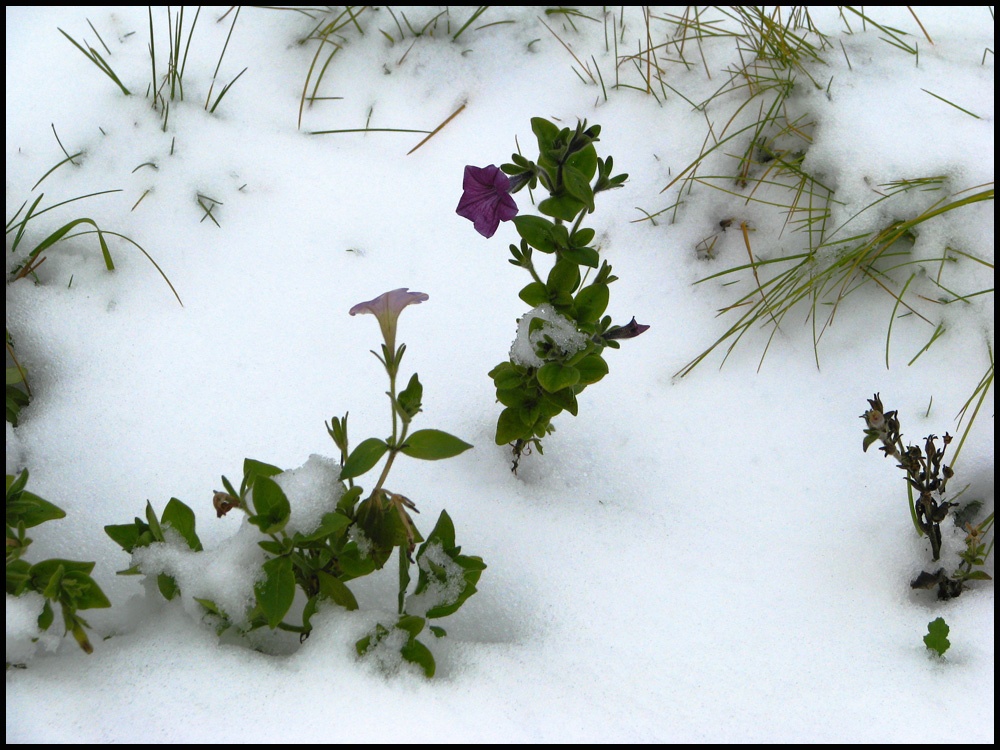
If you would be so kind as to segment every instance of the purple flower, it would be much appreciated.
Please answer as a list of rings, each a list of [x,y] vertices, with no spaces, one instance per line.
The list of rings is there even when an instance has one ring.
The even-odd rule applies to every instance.
[[[349,312],[352,316],[362,313],[369,313],[375,315],[377,319],[390,356],[395,353],[395,340],[397,320],[403,309],[407,306],[429,300],[428,294],[417,292],[411,292],[406,288],[400,288],[383,294],[372,300],[359,303],[351,308]]]
[[[634,316],[631,321],[624,326],[619,326],[613,327],[606,332],[603,337],[605,340],[633,338],[648,330],[650,325],[638,324]]]
[[[514,200],[510,195],[511,187],[510,179],[495,164],[482,168],[469,165],[465,167],[463,183],[463,194],[456,211],[461,216],[473,221],[476,230],[485,237],[489,238],[495,233],[501,221],[509,221],[517,215],[518,209]]]

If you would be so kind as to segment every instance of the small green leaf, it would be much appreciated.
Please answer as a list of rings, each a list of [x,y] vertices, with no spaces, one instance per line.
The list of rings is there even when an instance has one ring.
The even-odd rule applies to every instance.
[[[576,289],[580,282],[581,275],[578,264],[570,260],[560,259],[553,267],[547,277],[546,286],[550,292],[562,292],[572,294]]]
[[[421,409],[422,393],[423,389],[416,373],[414,373],[411,378],[406,388],[398,394],[397,401],[401,415],[406,423],[413,418]]]
[[[256,514],[249,519],[251,523],[258,526],[264,534],[273,534],[282,530],[288,522],[290,515],[290,504],[285,494],[279,485],[270,477],[262,476],[257,476],[253,489],[253,503]]]
[[[340,480],[352,479],[365,473],[375,466],[388,449],[387,442],[376,438],[370,438],[361,442],[350,454],[341,471]]]
[[[403,659],[419,666],[423,669],[426,677],[431,678],[434,676],[436,669],[435,661],[432,652],[422,643],[418,640],[412,639],[400,648],[400,653]]]
[[[264,580],[256,583],[254,587],[256,600],[262,611],[269,627],[273,629],[277,627],[293,602],[296,585],[291,560],[287,557],[278,557],[266,561],[262,567],[265,574]]]
[[[554,253],[558,248],[556,226],[551,222],[541,217],[529,215],[514,216],[513,222],[520,236],[531,246],[545,253]]]
[[[567,166],[577,170],[582,173],[587,180],[592,179],[596,173],[598,160],[596,149],[591,143],[571,156],[567,160]]]
[[[353,594],[343,581],[323,571],[317,571],[317,578],[319,585],[320,594],[324,597],[343,607],[349,611],[353,611],[358,609],[358,604]]]
[[[59,507],[28,491],[19,491],[14,498],[8,497],[6,505],[6,524],[15,529],[20,523],[26,528],[31,528],[48,521],[64,518],[66,514]]]
[[[580,384],[587,385],[597,382],[610,372],[608,366],[600,355],[592,354],[585,357],[575,364],[580,373]]]
[[[950,646],[950,642],[947,637],[950,631],[949,627],[943,618],[939,617],[928,624],[928,634],[922,638],[927,648],[936,652],[939,656],[943,656]]]
[[[497,445],[505,445],[513,442],[518,439],[523,439],[530,436],[530,428],[526,429],[519,415],[519,409],[514,407],[508,407],[502,411],[498,419],[495,441]]]
[[[560,130],[555,124],[543,118],[535,117],[531,119],[531,128],[537,139],[540,151],[545,152],[551,150],[558,135]]]
[[[436,460],[448,458],[459,455],[473,446],[448,433],[434,429],[425,429],[414,432],[406,438],[406,442],[402,448],[402,453],[410,457],[427,460]]]
[[[520,386],[524,379],[524,373],[517,367],[509,362],[505,362],[491,370],[489,375],[494,381],[495,385],[498,390],[516,388]]]
[[[581,290],[575,298],[576,318],[581,323],[594,323],[598,321],[606,310],[609,300],[609,289],[607,285],[594,283]]]
[[[566,259],[583,266],[594,268],[598,267],[600,259],[597,251],[590,247],[574,247],[562,251],[561,256]]]
[[[342,513],[338,512],[327,512],[322,518],[319,526],[310,534],[302,538],[305,541],[314,541],[323,539],[335,535],[346,527],[351,524],[351,519]]]
[[[548,301],[548,289],[544,283],[540,282],[532,282],[521,289],[518,296],[527,304],[533,307],[540,305]]]
[[[575,367],[558,362],[550,362],[543,365],[537,372],[537,379],[540,386],[550,394],[575,385],[580,381],[580,371]]]
[[[590,228],[581,228],[572,235],[571,240],[571,245],[574,247],[584,247],[589,245],[594,238],[596,234],[594,230]]]
[[[52,624],[54,620],[54,613],[49,600],[45,600],[42,611],[38,616],[37,623],[41,630],[47,630]]]
[[[111,603],[95,581],[89,575],[75,571],[66,573],[64,580],[64,586],[71,587],[77,591],[72,597],[74,607],[79,610],[110,607]]]
[[[338,502],[337,509],[352,517],[354,513],[354,507],[362,493],[362,489],[359,485],[347,490]]]
[[[130,524],[114,525],[108,525],[104,527],[106,534],[121,547],[126,552],[130,553],[137,547],[141,533],[149,528],[138,519],[134,523]]]
[[[426,624],[425,618],[413,615],[402,615],[394,626],[408,633],[411,639],[417,637],[423,630]]]
[[[538,206],[538,210],[545,215],[565,221],[573,221],[579,213],[587,208],[586,204],[570,195],[565,194],[563,195],[550,197],[540,202]]]
[[[166,507],[161,517],[161,523],[168,524],[184,538],[190,549],[200,552],[203,548],[195,530],[196,520],[194,512],[185,504],[176,498],[171,498]]]
[[[563,181],[567,191],[569,194],[587,206],[590,211],[594,211],[594,195],[588,179],[581,171],[567,164],[563,169]]]
[[[283,469],[267,463],[252,459],[246,457],[243,469],[245,477],[260,476],[271,477],[283,473]]]
[[[157,585],[160,592],[166,600],[171,601],[179,592],[179,588],[174,578],[161,572],[157,577]]]
[[[164,539],[161,527],[154,510],[149,501],[147,501],[145,512],[146,518],[150,532],[154,540],[160,542],[164,541]]]

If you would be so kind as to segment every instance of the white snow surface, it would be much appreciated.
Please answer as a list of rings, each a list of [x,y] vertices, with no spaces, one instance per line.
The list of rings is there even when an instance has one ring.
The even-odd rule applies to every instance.
[[[787,212],[753,199],[730,178],[751,133],[714,150],[687,191],[667,187],[725,127],[742,128],[739,91],[712,97],[749,53],[726,36],[667,50],[666,21],[652,23],[666,87],[647,88],[643,9],[586,7],[587,17],[492,6],[454,40],[473,8],[413,8],[368,10],[338,33],[338,50],[298,128],[300,98],[318,43],[302,42],[322,19],[296,11],[242,8],[210,98],[247,67],[212,115],[203,108],[234,15],[203,8],[186,59],[185,100],[172,103],[167,121],[149,106],[149,17],[146,7],[6,8],[6,217],[44,193],[39,209],[104,190],[36,217],[6,269],[55,228],[82,216],[134,240],[164,269],[184,305],[135,246],[108,235],[116,270],[107,272],[92,233],[53,246],[34,277],[7,284],[5,321],[34,397],[6,438],[7,473],[30,469],[29,489],[64,509],[67,517],[32,529],[28,561],[57,557],[96,562],[94,576],[114,606],[84,612],[96,651],[88,657],[56,624],[35,643],[40,597],[7,598],[6,742],[994,742],[994,586],[982,581],[950,603],[908,585],[931,562],[910,521],[901,471],[874,449],[863,454],[861,414],[875,391],[899,416],[907,440],[965,431],[955,420],[990,365],[994,337],[992,200],[961,208],[919,225],[906,265],[878,281],[896,291],[911,273],[923,299],[912,314],[874,282],[848,292],[815,352],[807,305],[744,337],[723,363],[725,343],[685,378],[675,374],[720,337],[742,312],[716,313],[757,290],[751,273],[701,280],[743,263],[801,252],[806,241]],[[424,636],[438,663],[430,681],[387,646],[360,660],[353,644],[396,612],[396,564],[352,584],[360,610],[322,606],[304,644],[291,634],[220,639],[191,597],[208,596],[235,610],[250,601],[260,562],[259,533],[235,512],[217,520],[210,501],[223,473],[238,484],[245,456],[299,471],[278,478],[292,502],[294,528],[312,528],[336,502],[338,455],[323,422],[349,412],[351,444],[391,432],[376,320],[347,315],[353,304],[403,286],[430,296],[400,316],[401,383],[418,371],[425,395],[413,427],[447,430],[475,447],[450,461],[397,460],[386,487],[415,501],[422,532],[447,508],[464,552],[486,560],[478,593],[442,622],[448,637]],[[905,7],[864,7],[864,14],[907,35],[919,57],[888,44],[878,29],[834,8],[812,10],[831,45],[798,81],[786,107],[810,139],[801,167],[836,193],[828,223],[844,240],[993,184],[995,22],[988,8],[915,8],[933,45]],[[488,241],[456,213],[464,165],[502,164],[515,149],[534,157],[530,117],[602,125],[598,152],[630,176],[624,188],[599,195],[587,225],[616,276],[608,312],[619,325],[634,316],[650,330],[605,353],[611,373],[581,394],[579,416],[560,415],[541,455],[524,456],[516,477],[493,437],[499,407],[487,372],[507,356],[529,275],[506,262],[518,235],[508,222]],[[205,553],[193,553],[179,540],[140,553],[177,579],[183,596],[165,603],[151,578],[114,575],[131,561],[103,532],[177,496],[195,510]],[[955,466],[955,487],[994,510],[993,390],[989,392]],[[133,93],[127,97],[57,31],[97,48]],[[894,181],[939,176],[938,190],[912,191],[862,212]],[[921,641],[936,616],[950,624],[951,649],[939,659]],[[154,8],[158,77],[167,69],[167,11]],[[964,535],[949,527],[941,564],[954,568]],[[401,38],[402,16],[417,30],[442,13],[435,32]],[[426,132],[311,133],[370,127]],[[514,196],[523,214],[536,213],[526,190]],[[464,109],[417,150],[418,142],[464,104]],[[653,8],[656,19],[681,16],[683,8]]]

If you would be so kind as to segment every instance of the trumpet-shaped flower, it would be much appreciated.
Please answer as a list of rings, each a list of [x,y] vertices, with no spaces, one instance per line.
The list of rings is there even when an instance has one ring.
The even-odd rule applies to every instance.
[[[463,194],[456,210],[459,215],[473,221],[476,230],[485,237],[489,238],[495,233],[501,221],[508,221],[514,218],[518,212],[517,205],[511,195],[511,181],[497,166],[493,165],[481,168],[469,165],[465,167],[463,183]]]
[[[634,316],[631,321],[624,326],[618,326],[610,328],[602,337],[606,340],[634,338],[649,329],[650,325],[638,324]]]
[[[395,341],[397,321],[400,314],[406,306],[427,301],[430,297],[425,293],[411,292],[406,288],[400,288],[385,293],[372,300],[359,303],[350,309],[349,314],[353,316],[362,313],[369,313],[375,315],[378,321],[389,355],[393,356],[395,349]]]

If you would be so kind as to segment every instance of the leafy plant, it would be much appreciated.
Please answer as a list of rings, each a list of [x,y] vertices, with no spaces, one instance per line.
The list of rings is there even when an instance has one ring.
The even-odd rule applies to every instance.
[[[945,463],[945,453],[953,438],[948,434],[943,435],[941,448],[937,446],[937,435],[925,437],[924,447],[903,444],[897,411],[886,411],[877,393],[868,401],[871,408],[862,415],[866,425],[863,447],[865,451],[877,441],[884,455],[895,459],[906,474],[910,513],[918,534],[930,540],[932,561],[939,561],[942,549],[941,525],[958,504],[947,500],[947,486],[954,473],[950,465]],[[924,571],[910,583],[913,589],[937,589],[939,599],[946,600],[959,596],[970,580],[991,580],[991,576],[982,569],[993,547],[992,539],[987,543],[983,538],[992,529],[994,516],[991,512],[987,518],[975,527],[965,518],[966,549],[959,554],[962,562],[950,576],[942,567],[933,572]],[[964,515],[974,514],[979,506],[967,502]]]
[[[555,430],[550,421],[564,410],[575,416],[578,412],[577,396],[588,386],[603,378],[609,369],[602,355],[605,348],[618,348],[620,339],[633,338],[649,328],[633,319],[629,324],[613,326],[610,316],[604,314],[609,302],[609,285],[618,278],[593,244],[595,230],[581,226],[585,217],[595,209],[595,195],[622,186],[628,175],[613,175],[613,158],[598,158],[594,143],[599,140],[600,126],[579,122],[575,129],[561,128],[540,117],[530,120],[540,151],[536,162],[514,153],[511,163],[483,168],[466,166],[463,195],[456,212],[473,221],[478,233],[491,237],[501,221],[511,220],[521,238],[520,245],[510,245],[510,263],[526,270],[533,280],[518,293],[521,300],[534,308],[521,318],[509,360],[489,371],[497,390],[497,400],[505,407],[498,418],[495,440],[498,445],[511,444],[514,456],[512,470],[516,471],[522,454],[532,446],[542,453],[541,438]],[[510,193],[540,185],[550,195],[537,206],[543,216],[520,216]],[[553,256],[553,263],[543,279],[535,265],[534,251]],[[586,283],[591,270],[597,271],[590,283]]]
[[[66,514],[60,508],[26,489],[29,473],[25,470],[16,476],[6,475],[6,591],[8,595],[19,596],[27,592],[36,592],[46,599],[37,621],[40,630],[46,630],[54,623],[53,603],[60,606],[66,633],[70,633],[85,652],[92,653],[93,647],[86,632],[90,625],[78,614],[79,610],[110,607],[110,603],[90,574],[95,566],[94,562],[82,562],[63,559],[51,559],[32,564],[23,558],[32,541],[26,534],[26,530],[52,520],[64,518]]]
[[[436,429],[410,430],[411,422],[421,410],[423,387],[415,373],[401,391],[396,384],[405,345],[395,346],[398,315],[406,306],[427,300],[425,294],[398,289],[353,307],[350,314],[369,313],[376,315],[383,335],[382,355],[375,354],[388,373],[392,434],[386,439],[371,437],[353,446],[348,440],[347,415],[332,418],[326,429],[340,452],[340,469],[330,483],[333,489],[321,498],[323,510],[309,524],[293,521],[293,507],[283,486],[283,470],[267,463],[246,458],[239,489],[223,476],[224,491],[215,492],[213,503],[219,518],[238,508],[263,538],[257,544],[263,552],[252,606],[245,612],[226,612],[218,602],[201,597],[197,600],[223,631],[232,628],[246,632],[266,627],[296,633],[306,639],[313,629],[312,617],[325,600],[351,611],[359,608],[348,582],[382,569],[396,551],[399,582],[396,620],[378,625],[355,645],[359,655],[391,645],[405,660],[418,665],[429,677],[436,671],[432,653],[417,637],[427,627],[437,638],[445,635],[444,629],[428,622],[455,613],[473,593],[486,564],[478,557],[465,555],[456,543],[454,523],[444,510],[426,539],[419,533],[411,513],[418,512],[415,503],[386,484],[391,468],[400,455],[423,460],[440,460],[458,455],[472,446],[452,435]],[[177,580],[136,553],[157,544],[180,545],[196,553],[202,551],[192,509],[174,497],[158,518],[148,502],[144,519],[136,518],[132,524],[106,526],[106,533],[133,557],[133,566],[123,573],[156,574],[158,591],[169,601],[181,592]],[[368,494],[354,481],[372,470],[384,459],[380,473]],[[295,612],[299,622],[290,620],[297,590],[304,594],[305,604]],[[410,593],[411,568],[416,563],[417,582]]]
[[[947,637],[950,631],[949,627],[943,618],[939,617],[928,623],[928,633],[923,638],[925,645],[928,649],[936,652],[939,656],[943,656],[949,648],[951,644]]]

